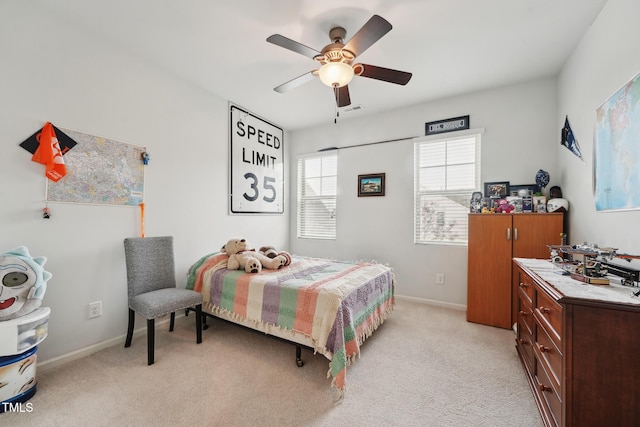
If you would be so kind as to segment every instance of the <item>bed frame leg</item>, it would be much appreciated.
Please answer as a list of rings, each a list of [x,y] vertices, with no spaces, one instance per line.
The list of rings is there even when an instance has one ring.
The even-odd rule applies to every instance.
[[[208,318],[208,316],[204,314],[202,314],[202,328],[203,330],[207,330],[209,326],[207,322]]]
[[[301,354],[302,348],[300,345],[296,345],[296,363],[298,367],[302,367],[304,365],[304,361],[301,358]]]

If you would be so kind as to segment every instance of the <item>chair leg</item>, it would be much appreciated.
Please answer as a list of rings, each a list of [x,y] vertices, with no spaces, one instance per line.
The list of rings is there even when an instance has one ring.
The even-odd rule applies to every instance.
[[[196,305],[196,326],[197,342],[198,344],[202,342],[202,306],[203,305],[200,304]]]
[[[170,332],[174,330],[175,316],[175,312],[171,312],[170,317],[170,325],[169,330]]]
[[[126,335],[125,347],[129,347],[131,344],[134,327],[135,319],[135,312],[131,309],[129,309],[128,322],[127,337]]]
[[[148,365],[152,365],[154,362],[154,319],[147,319],[147,324],[148,358]]]

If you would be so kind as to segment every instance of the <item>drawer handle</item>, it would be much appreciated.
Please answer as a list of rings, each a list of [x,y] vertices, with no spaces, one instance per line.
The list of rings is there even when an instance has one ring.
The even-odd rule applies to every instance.
[[[548,308],[543,306],[540,306],[539,309],[540,312],[544,314],[548,314],[552,311]]]
[[[519,339],[519,343],[522,345],[527,345],[531,344],[529,342],[522,339]]]
[[[519,285],[519,286],[523,288],[526,288],[530,285],[527,283],[520,282]]]
[[[540,383],[538,383],[538,387],[541,392],[545,392],[545,391],[549,392],[552,391],[551,387],[546,386]]]
[[[538,347],[539,349],[542,353],[547,352],[551,352],[551,349],[548,347],[543,346],[545,345],[539,344]]]
[[[528,313],[521,310],[520,312],[519,310],[519,314],[523,317],[529,316],[528,315]]]

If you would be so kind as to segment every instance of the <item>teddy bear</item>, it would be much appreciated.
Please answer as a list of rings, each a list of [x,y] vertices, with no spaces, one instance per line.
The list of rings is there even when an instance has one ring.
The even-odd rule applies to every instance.
[[[286,258],[286,262],[282,266],[286,266],[292,263],[292,259],[291,255],[288,252],[284,251],[278,251],[272,246],[264,246],[260,247],[259,252],[263,253],[265,255],[270,258],[274,258],[277,256],[283,256]]]
[[[281,268],[287,261],[286,257],[280,255],[270,258],[262,253],[253,249],[244,238],[235,238],[229,240],[220,250],[229,255],[227,266],[229,270],[243,269],[248,273],[260,273],[263,268],[271,269],[275,270]]]
[[[499,213],[508,213],[512,212],[515,208],[507,199],[500,199],[498,202],[498,206],[496,210]]]

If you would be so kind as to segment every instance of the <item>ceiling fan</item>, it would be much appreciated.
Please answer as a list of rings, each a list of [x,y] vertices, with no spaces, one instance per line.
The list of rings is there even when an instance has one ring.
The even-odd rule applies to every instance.
[[[354,75],[375,79],[401,85],[406,85],[412,77],[411,73],[360,63],[353,64],[355,59],[392,29],[391,24],[380,16],[374,15],[356,33],[345,45],[344,40],[347,31],[341,27],[332,28],[328,34],[332,42],[319,51],[283,36],[279,34],[274,34],[267,38],[268,42],[311,58],[322,64],[319,69],[308,72],[274,88],[276,92],[283,93],[295,88],[317,77],[326,85],[333,88],[338,107],[345,107],[351,104],[348,86]]]

